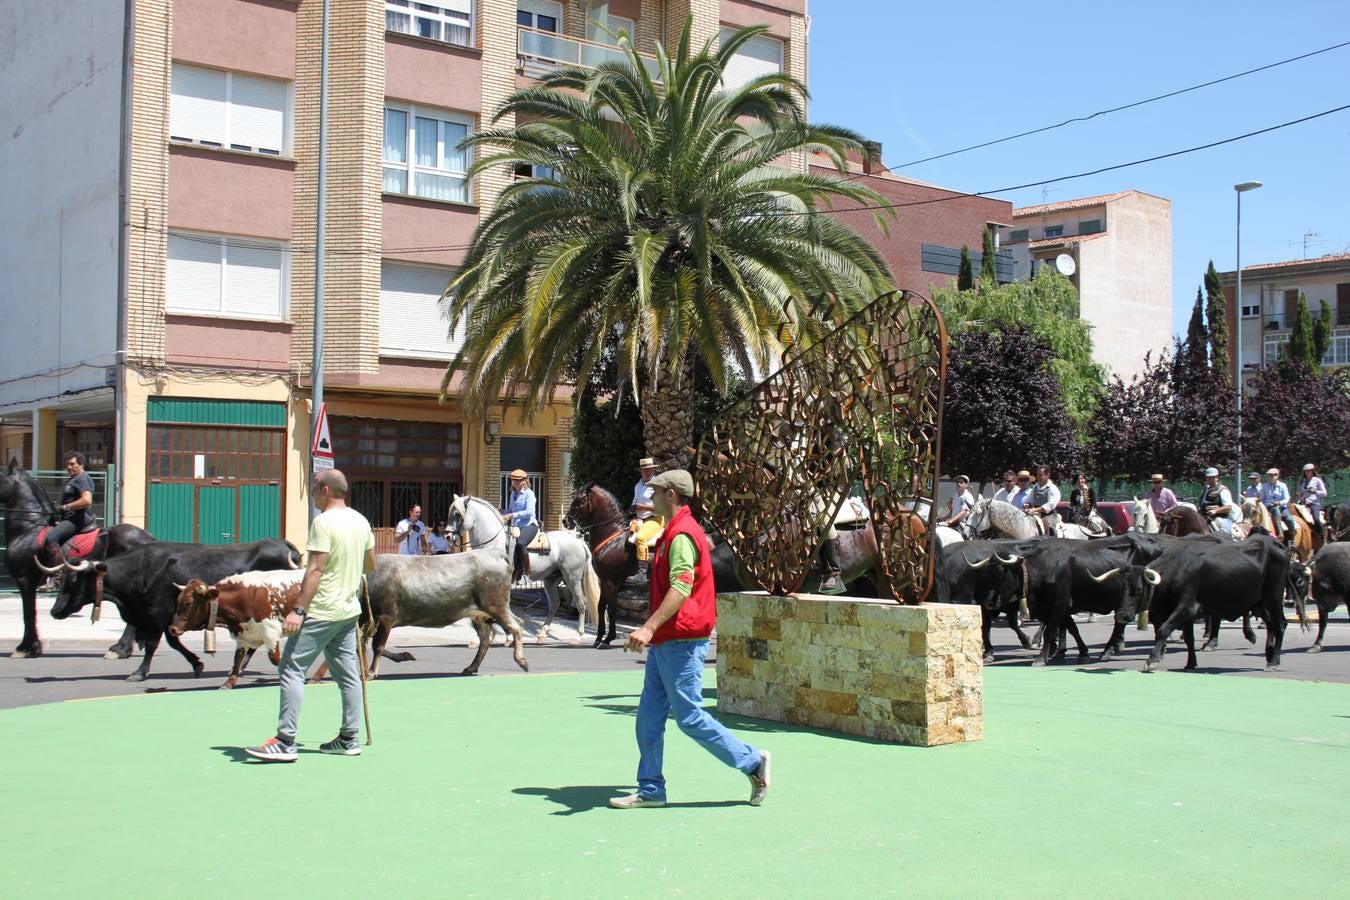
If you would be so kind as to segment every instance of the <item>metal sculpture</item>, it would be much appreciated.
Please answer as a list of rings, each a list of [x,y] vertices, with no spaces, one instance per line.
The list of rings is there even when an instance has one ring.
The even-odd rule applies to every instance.
[[[765,591],[787,595],[799,590],[825,537],[855,481],[860,479],[878,541],[885,591],[898,602],[922,603],[933,586],[933,508],[921,525],[914,511],[921,495],[933,499],[939,463],[947,336],[941,316],[931,300],[912,291],[886,293],[794,357],[719,416],[697,453],[698,498],[707,520],[717,523],[741,564]]]

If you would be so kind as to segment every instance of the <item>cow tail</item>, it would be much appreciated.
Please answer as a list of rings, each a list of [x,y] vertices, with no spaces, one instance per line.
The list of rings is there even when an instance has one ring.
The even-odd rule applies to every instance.
[[[1029,604],[1028,600],[1029,586],[1029,573],[1027,564],[1025,558],[1020,561],[1022,578],[1022,587],[1019,605],[1019,611],[1020,615],[1025,616],[1029,615]]]
[[[598,577],[593,565],[593,554],[588,544],[583,544],[586,549],[586,558],[582,581],[582,592],[586,607],[588,616],[592,622],[598,622],[598,609],[601,593],[601,589]]]
[[[1295,591],[1295,605],[1297,617],[1302,631],[1306,632],[1310,631],[1310,625],[1306,618],[1306,599],[1305,592],[1299,591]],[[1312,587],[1312,577],[1309,576],[1308,592],[1310,592]]]

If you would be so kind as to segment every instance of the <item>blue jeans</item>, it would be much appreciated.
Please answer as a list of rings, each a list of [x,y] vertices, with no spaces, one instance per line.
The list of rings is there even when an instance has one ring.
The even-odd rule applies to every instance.
[[[708,640],[672,641],[648,648],[644,684],[636,719],[636,736],[640,754],[637,781],[639,793],[646,798],[662,800],[666,799],[666,783],[662,771],[666,719],[672,712],[679,729],[700,744],[722,762],[748,775],[755,771],[761,760],[760,752],[734,735],[702,708],[702,674],[708,648]]]

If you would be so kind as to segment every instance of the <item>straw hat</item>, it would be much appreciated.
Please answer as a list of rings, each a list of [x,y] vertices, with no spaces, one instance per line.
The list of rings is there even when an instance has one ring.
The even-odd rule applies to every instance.
[[[648,457],[644,457],[639,460],[639,468],[655,468],[655,463],[654,458]]]
[[[528,479],[528,474],[523,470],[518,468],[513,470],[509,474],[509,478],[512,480]]]

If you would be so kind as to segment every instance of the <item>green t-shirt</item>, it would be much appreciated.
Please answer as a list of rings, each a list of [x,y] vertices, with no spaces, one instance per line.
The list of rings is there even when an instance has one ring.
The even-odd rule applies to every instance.
[[[373,533],[367,520],[357,511],[347,506],[322,512],[312,523],[308,540],[308,551],[329,554],[319,584],[307,612],[308,618],[320,621],[343,621],[360,615],[358,593],[366,551],[374,548]]]
[[[681,533],[675,536],[671,543],[669,551],[669,579],[671,588],[687,599],[692,592],[694,570],[698,559],[698,550],[692,539],[686,534]]]

